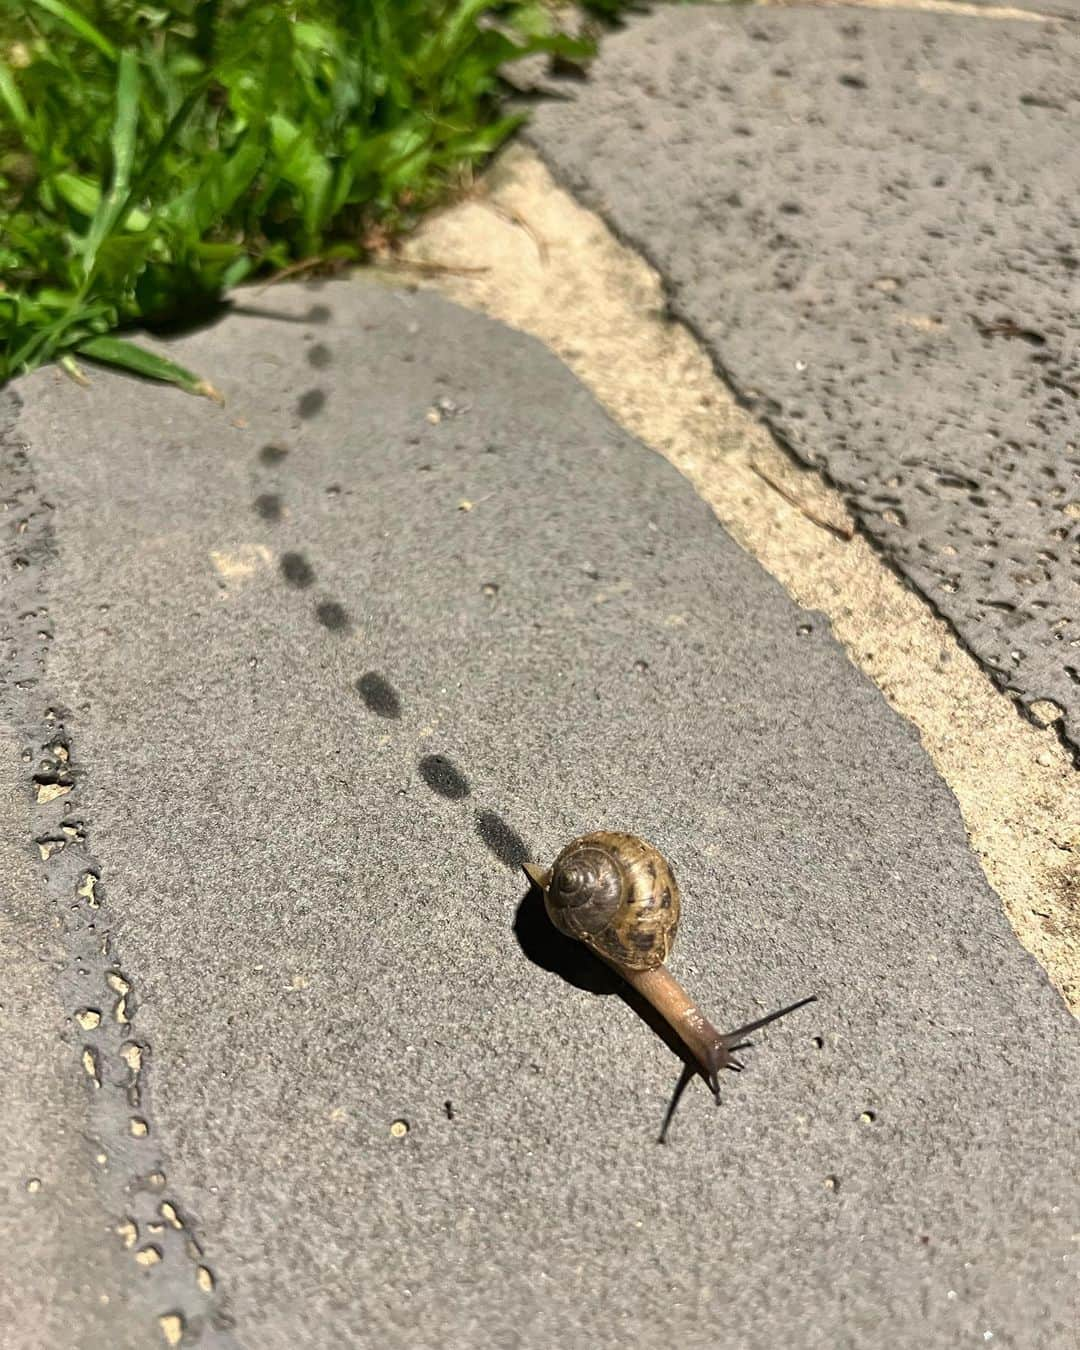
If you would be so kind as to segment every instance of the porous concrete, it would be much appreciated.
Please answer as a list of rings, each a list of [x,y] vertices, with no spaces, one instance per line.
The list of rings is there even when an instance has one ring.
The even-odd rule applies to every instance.
[[[742,399],[805,462],[821,469],[845,494],[863,527],[993,675],[1040,722],[1057,721],[1074,750],[1080,743],[1080,372],[1076,112],[1080,105],[1080,31],[1071,23],[986,22],[980,18],[836,8],[776,9],[665,6],[608,40],[587,81],[561,81],[562,98],[539,106],[527,134],[563,179],[659,268],[674,311],[698,332]]]
[[[112,1165],[104,1141],[96,1132],[91,1103],[95,1090],[81,1062],[82,1047],[74,1021],[64,1022],[56,985],[67,965],[67,954],[56,930],[28,828],[30,808],[21,743],[7,723],[0,730],[0,828],[4,842],[3,877],[0,887],[0,1034],[5,1048],[0,1110],[0,1230],[3,1236],[3,1258],[0,1262],[0,1343],[18,1350],[96,1350],[107,1345],[127,1350],[153,1342],[158,1330],[136,1293],[138,1285],[133,1249],[126,1249],[101,1183]]]

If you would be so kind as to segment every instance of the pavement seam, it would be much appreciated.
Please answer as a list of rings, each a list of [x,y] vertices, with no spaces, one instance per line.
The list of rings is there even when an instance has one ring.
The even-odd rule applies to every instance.
[[[39,492],[28,450],[17,434],[19,399],[9,390],[0,409],[0,456],[5,487],[0,545],[6,579],[0,621],[7,659],[1,689],[4,714],[23,749],[18,774],[26,786],[26,847],[34,849],[48,902],[41,921],[51,926],[66,957],[56,972],[56,992],[68,1031],[64,1038],[82,1071],[95,1129],[87,1139],[86,1167],[117,1244],[130,1254],[139,1299],[151,1306],[164,1344],[233,1345],[217,1280],[191,1216],[169,1186],[166,1159],[154,1130],[150,1087],[151,1047],[136,1027],[138,985],[122,963],[99,861],[90,844],[88,819],[78,794],[88,769],[78,760],[70,728],[73,719],[48,687],[48,648],[56,636],[48,612],[47,571],[56,554],[51,515],[54,508]]]
[[[922,596],[913,591],[853,524],[841,497],[814,470],[803,467],[740,402],[689,327],[673,315],[659,274],[597,214],[582,207],[554,180],[537,155],[519,143],[502,155],[482,185],[487,197],[465,201],[430,219],[405,248],[405,257],[444,269],[418,271],[416,282],[537,336],[571,367],[619,423],[674,464],[710,505],[723,525],[802,605],[824,614],[852,662],[875,683],[891,706],[916,727],[926,751],[959,803],[973,850],[1024,946],[1038,959],[1073,1011],[1080,1014],[1080,920],[1073,900],[1080,877],[1080,778],[1055,726],[1040,727],[1023,718]],[[515,215],[530,222],[528,232],[513,222]]]

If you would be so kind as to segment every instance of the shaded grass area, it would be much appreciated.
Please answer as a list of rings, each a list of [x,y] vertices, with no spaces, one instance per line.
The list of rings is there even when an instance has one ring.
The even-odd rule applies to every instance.
[[[509,135],[519,119],[504,114],[499,71],[509,63],[541,51],[569,61],[587,61],[594,42],[559,33],[552,6],[535,0],[33,0],[3,5],[0,23],[0,381],[56,359],[77,376],[79,357],[115,364],[201,392],[212,392],[194,376],[122,338],[123,329],[206,312],[229,287],[256,276],[359,261],[453,192]],[[631,7],[625,0],[593,0],[585,7],[609,20]]]

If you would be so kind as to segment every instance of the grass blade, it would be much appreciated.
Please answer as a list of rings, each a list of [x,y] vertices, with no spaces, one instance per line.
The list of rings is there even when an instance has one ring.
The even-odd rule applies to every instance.
[[[137,58],[132,50],[126,49],[120,54],[116,95],[116,113],[110,143],[113,161],[113,179],[109,190],[100,202],[83,245],[83,267],[87,284],[92,277],[98,251],[103,241],[118,223],[129,200],[131,171],[134,159],[138,118],[138,94],[139,78]]]
[[[169,122],[140,171],[130,191],[132,203],[140,201],[147,191],[155,173],[163,162],[206,92],[212,76],[206,75],[191,89]]]
[[[117,50],[113,45],[84,15],[62,0],[31,0],[35,7],[50,13],[65,23],[75,32],[89,42],[111,61],[117,60]]]
[[[127,340],[110,336],[99,336],[80,343],[77,349],[79,355],[154,380],[173,384],[190,393],[209,397],[218,402],[224,401],[221,395],[210,383],[191,371],[167,359],[138,346]]]
[[[16,86],[6,63],[0,62],[0,94],[7,106],[12,119],[21,131],[25,132],[31,128],[31,120],[27,107]]]

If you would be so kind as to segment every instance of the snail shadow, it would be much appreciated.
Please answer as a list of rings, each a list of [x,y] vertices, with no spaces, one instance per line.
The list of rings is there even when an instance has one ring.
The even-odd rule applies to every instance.
[[[514,920],[514,934],[524,955],[540,968],[558,975],[575,987],[597,995],[617,994],[684,1065],[684,1078],[699,1072],[694,1058],[673,1029],[660,1014],[586,947],[556,930],[548,917],[540,890],[531,883],[527,892],[520,903]]]
[[[596,994],[608,995],[619,992],[622,981],[584,946],[556,929],[548,917],[540,890],[531,883],[516,912],[513,928],[515,937],[524,955],[537,966],[549,972],[557,974],[577,988]]]

